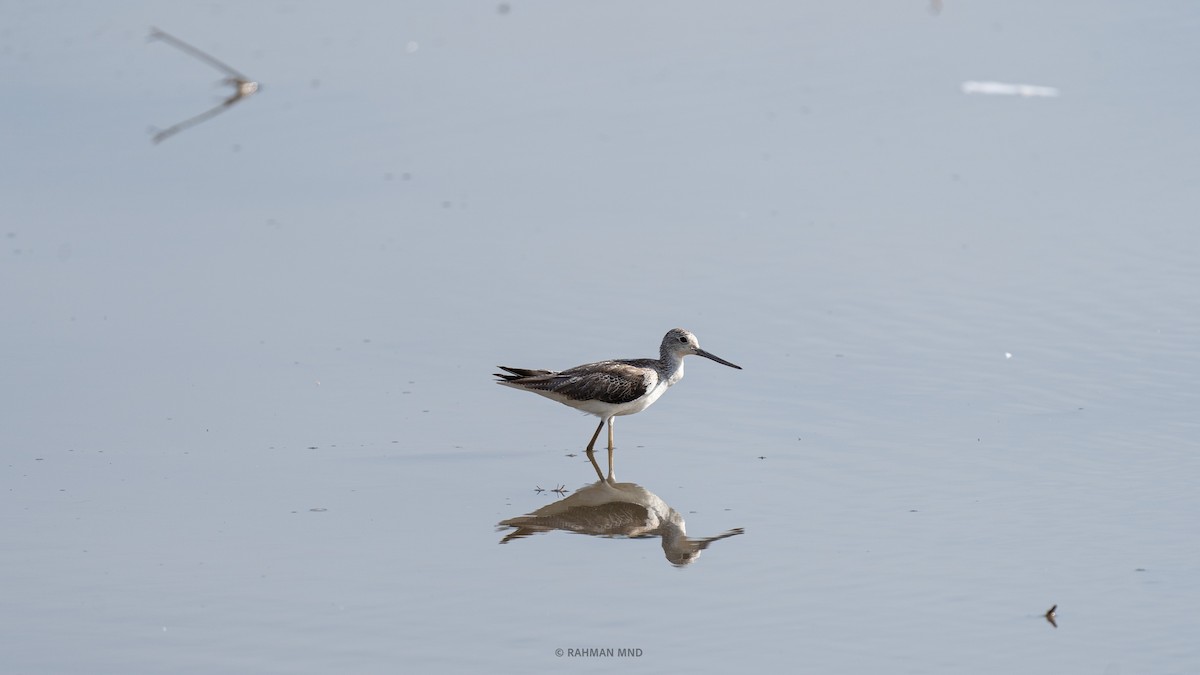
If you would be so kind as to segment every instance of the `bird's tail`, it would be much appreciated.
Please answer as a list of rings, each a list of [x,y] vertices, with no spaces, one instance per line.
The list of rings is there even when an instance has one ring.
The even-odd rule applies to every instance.
[[[507,371],[507,373],[494,373],[493,375],[498,378],[497,382],[513,382],[528,377],[548,376],[556,374],[554,371],[516,368],[503,366],[497,366],[502,370]]]

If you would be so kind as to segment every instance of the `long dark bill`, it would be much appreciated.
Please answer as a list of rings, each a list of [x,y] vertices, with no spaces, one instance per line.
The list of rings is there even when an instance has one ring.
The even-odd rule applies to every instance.
[[[702,349],[697,349],[695,353],[701,356],[730,367],[741,370],[741,367],[718,357]]]

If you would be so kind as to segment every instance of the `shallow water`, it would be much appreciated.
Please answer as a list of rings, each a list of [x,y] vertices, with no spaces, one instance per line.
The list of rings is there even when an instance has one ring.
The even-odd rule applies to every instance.
[[[804,671],[862,673],[1190,673],[1200,669],[1197,380],[1200,373],[1200,238],[1194,229],[1198,107],[1192,32],[1200,11],[1184,4],[1009,3],[995,7],[911,4],[545,4],[322,7],[13,7],[0,40],[0,69],[8,85],[0,261],[3,373],[0,665],[5,672],[522,672],[539,669],[726,672],[794,665]],[[618,507],[581,453],[596,420],[490,381],[496,364],[558,369],[601,358],[652,356],[665,330],[682,325],[743,372],[689,358],[686,379],[646,412],[617,420],[616,474],[633,499]],[[218,74],[143,36],[153,24],[201,46],[265,84],[261,94],[155,147],[145,132],[203,110]],[[602,537],[551,528],[506,542],[506,521],[574,500],[599,508]],[[997,81],[1057,88],[1054,99],[964,94],[963,81]],[[736,530],[682,564],[673,551]]]

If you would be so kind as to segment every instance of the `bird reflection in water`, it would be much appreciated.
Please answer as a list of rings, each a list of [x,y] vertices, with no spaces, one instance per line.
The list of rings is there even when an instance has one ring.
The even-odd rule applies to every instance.
[[[529,514],[504,520],[498,526],[498,530],[512,529],[500,540],[502,544],[539,533],[558,530],[609,538],[638,538],[661,537],[665,558],[676,567],[690,565],[713,542],[744,533],[743,528],[737,528],[713,537],[692,539],[686,535],[684,518],[652,492],[634,483],[618,483],[600,480],[577,490],[568,497],[545,506]]]

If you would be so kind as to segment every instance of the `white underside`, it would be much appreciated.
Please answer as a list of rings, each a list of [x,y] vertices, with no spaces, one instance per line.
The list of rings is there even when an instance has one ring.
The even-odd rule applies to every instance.
[[[658,399],[667,389],[670,385],[668,381],[660,380],[656,372],[648,369],[645,376],[645,383],[648,389],[646,394],[629,402],[619,403],[610,403],[594,400],[581,401],[569,399],[550,391],[537,390],[531,389],[527,390],[547,397],[581,411],[590,414],[606,419],[611,417],[628,415],[637,413],[645,409]]]
[[[604,418],[634,414],[644,410],[657,400],[670,386],[664,381],[658,381],[657,375],[651,371],[647,379],[652,379],[654,382],[645,395],[626,403],[606,403],[598,401],[572,402],[581,404],[572,406],[582,411]]]

